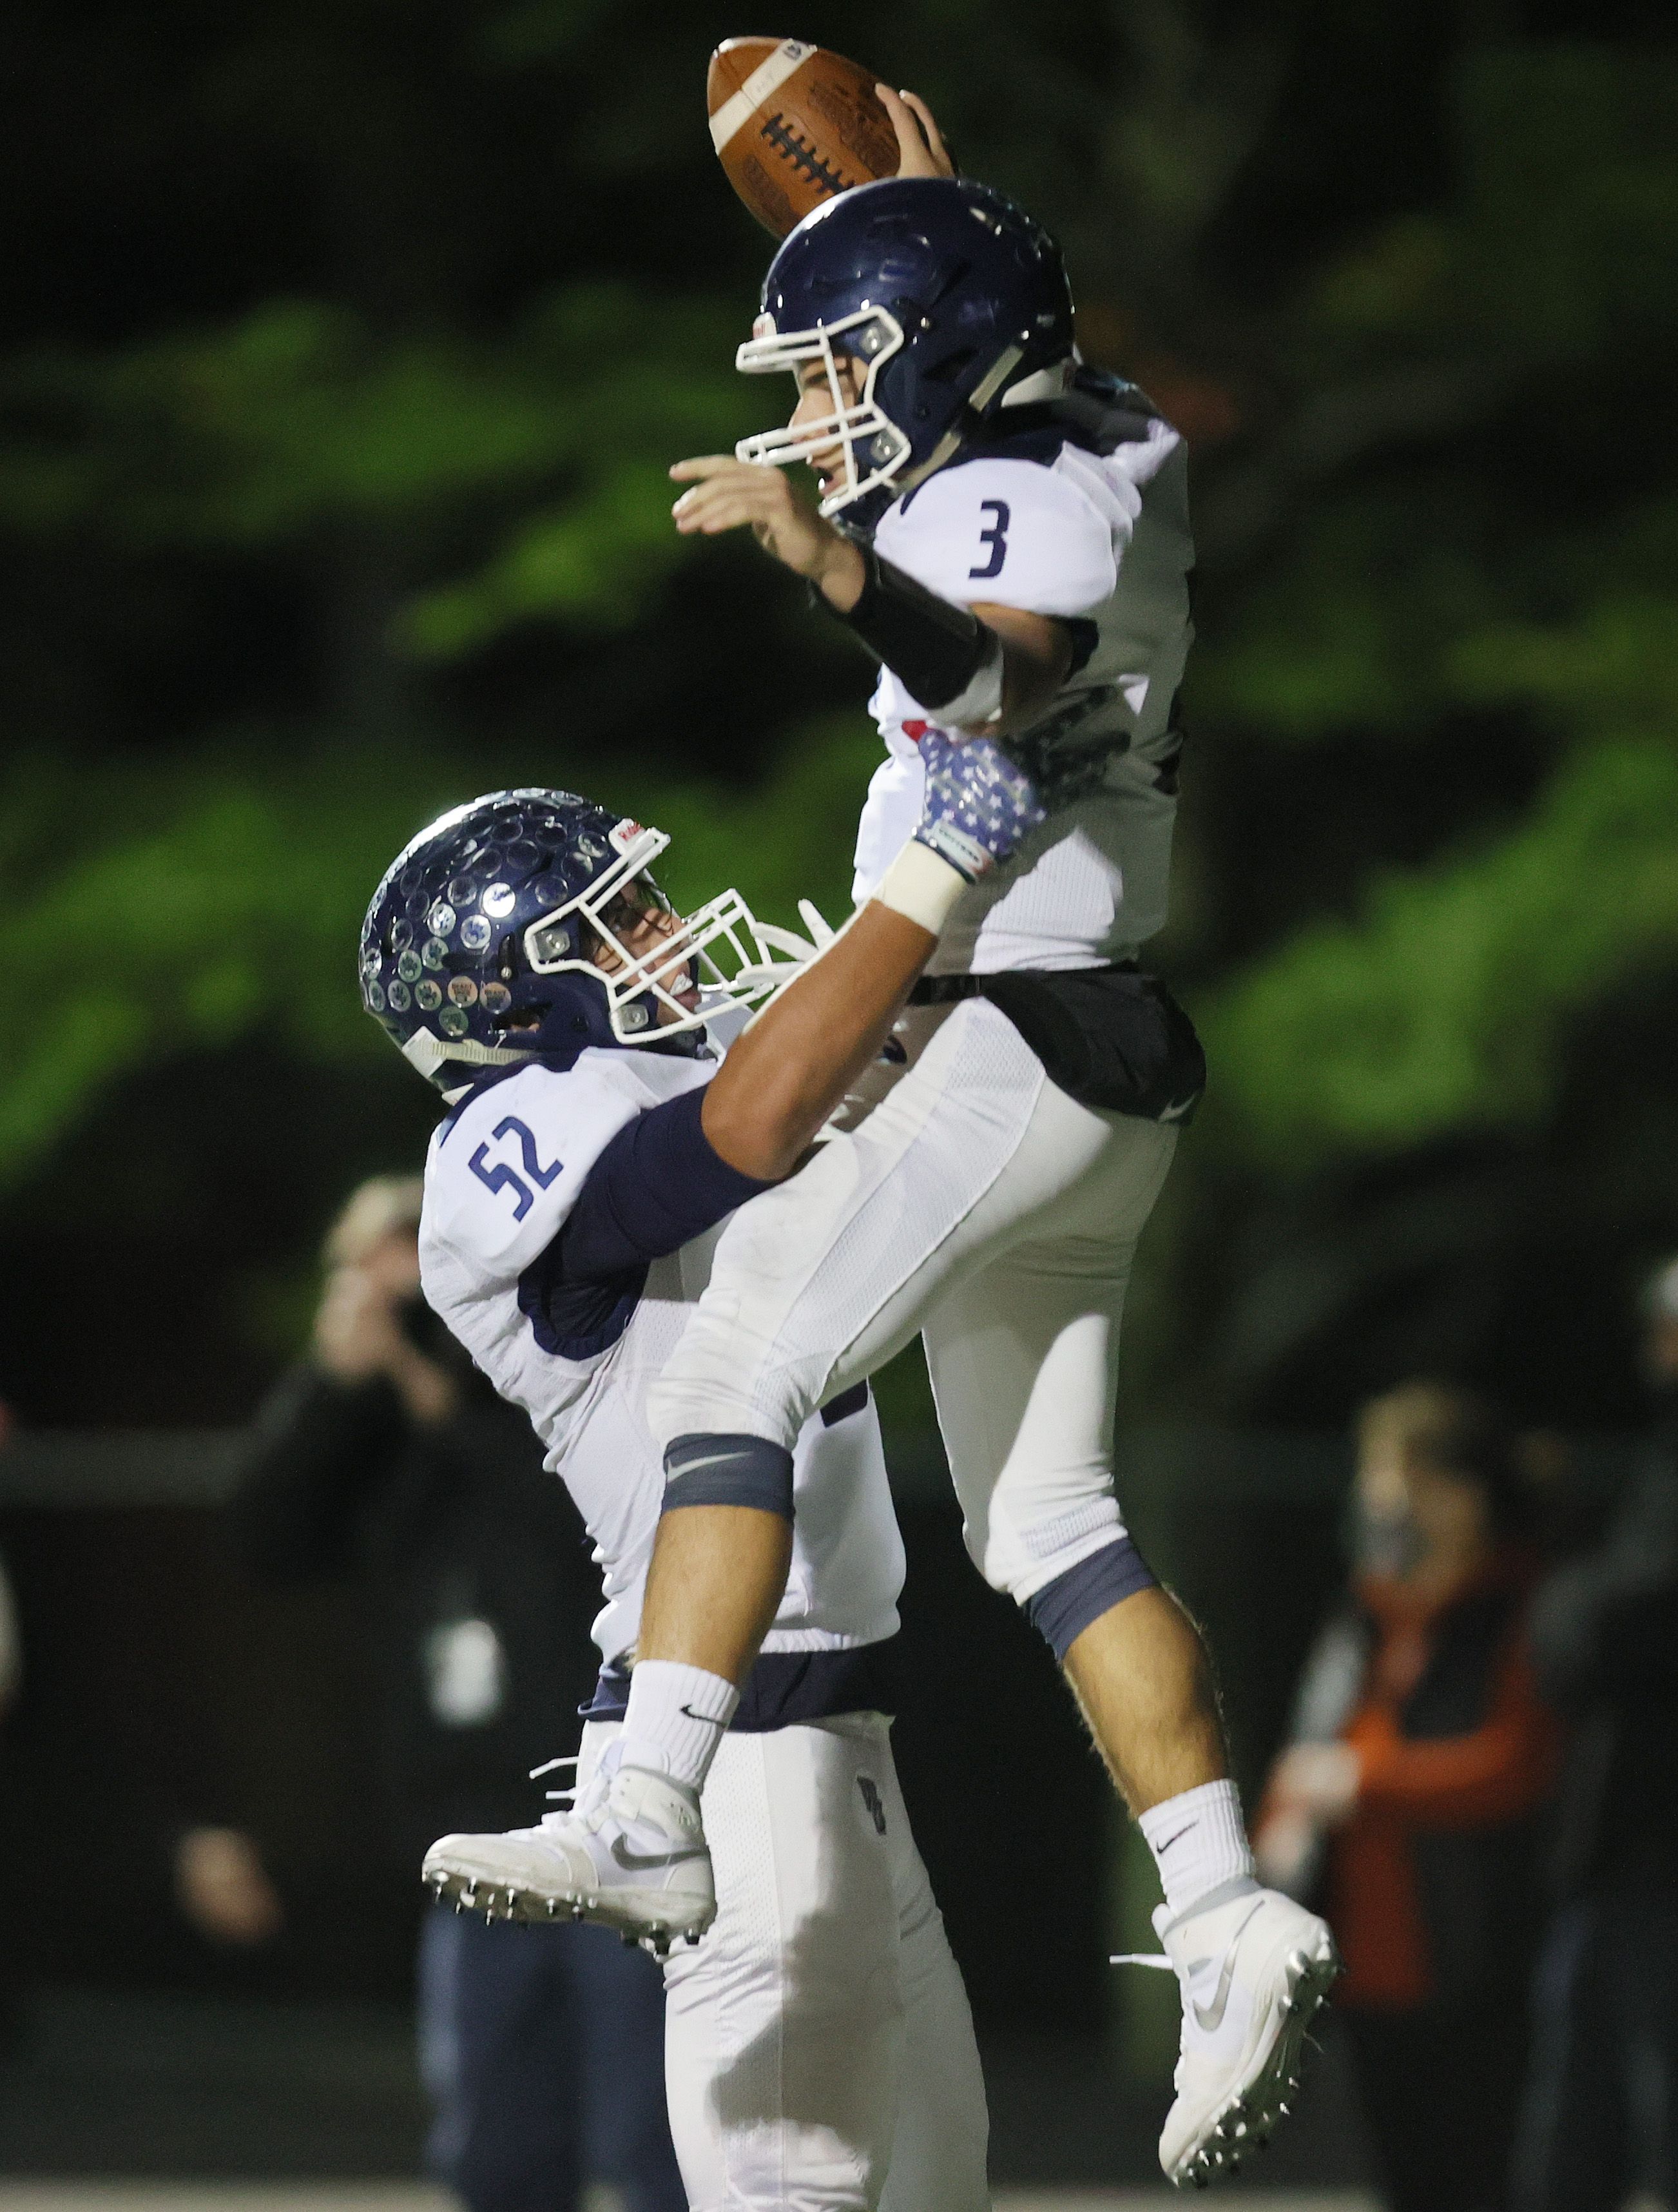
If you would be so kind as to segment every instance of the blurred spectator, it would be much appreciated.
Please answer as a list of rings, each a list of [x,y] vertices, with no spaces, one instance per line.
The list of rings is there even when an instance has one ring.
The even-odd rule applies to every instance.
[[[1611,2212],[1636,2191],[1643,2205],[1678,2205],[1678,1258],[1656,1273],[1645,1292],[1644,1366],[1654,1407],[1649,1447],[1599,1548],[1551,1575],[1533,1609],[1533,1654],[1543,1686],[1574,1723],[1561,1791],[1556,1858],[1559,1905],[1544,1947],[1536,1988],[1533,2068],[1517,2153],[1515,2198],[1521,2212]]]
[[[175,1900],[186,1919],[212,1944],[251,1948],[271,1941],[282,1929],[285,1916],[282,1903],[252,1838],[233,1826],[201,1825],[185,1827],[176,1841],[173,1861]]]
[[[1389,2203],[1398,2212],[1472,2212],[1499,2203],[1518,2091],[1531,1925],[1531,1814],[1548,1792],[1554,1769],[1554,1725],[1540,1701],[1526,1650],[1526,1613],[1536,1571],[1526,1538],[1526,1496],[1509,1435],[1489,1405],[1467,1392],[1415,1382],[1370,1403],[1357,1425],[1358,1565],[1346,1605],[1325,1626],[1301,1679],[1293,1741],[1275,1765],[1262,1806],[1256,1847],[1262,1876],[1298,1893],[1321,1885],[1348,1971],[1336,1993]]]
[[[499,1399],[420,1299],[416,1233],[421,1193],[419,1180],[381,1178],[358,1190],[331,1234],[312,1358],[278,1388],[260,1414],[231,1519],[246,1566],[272,1583],[353,1573],[366,1592],[381,1680],[382,1724],[396,1876],[415,1886],[424,1848],[441,1832],[506,1829],[541,1811],[526,1774],[571,1737],[597,1664],[585,1632],[600,1595],[577,1517],[523,1414]],[[421,2062],[435,2109],[430,2162],[476,2212],[571,2212],[591,2179],[614,2184],[631,2212],[682,2212],[686,2205],[664,2115],[662,1983],[652,1961],[597,1926],[523,1927],[432,1909],[425,1913],[419,1960]],[[251,1840],[227,1829],[194,1829],[176,1859],[179,1893],[198,1925],[225,1941],[258,1941],[276,1924],[279,1909]]]

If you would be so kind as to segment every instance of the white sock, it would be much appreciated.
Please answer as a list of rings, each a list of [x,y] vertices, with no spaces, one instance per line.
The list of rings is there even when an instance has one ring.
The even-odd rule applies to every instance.
[[[1234,1784],[1227,1778],[1200,1785],[1161,1802],[1139,1815],[1138,1824],[1153,1852],[1170,1916],[1175,1920],[1215,1890],[1233,1881],[1254,1877],[1254,1866]]]
[[[678,1662],[645,1660],[633,1665],[621,1742],[621,1764],[660,1770],[697,1792],[701,1789],[719,1742],[739,1703],[739,1693],[727,1680],[704,1670]]]

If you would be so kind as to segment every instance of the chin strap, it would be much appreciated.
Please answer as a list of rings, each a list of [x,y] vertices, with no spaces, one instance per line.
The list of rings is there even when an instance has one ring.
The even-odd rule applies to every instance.
[[[459,1063],[476,1068],[512,1066],[535,1056],[529,1051],[487,1046],[469,1038],[445,1042],[427,1030],[418,1030],[401,1047],[403,1056],[428,1080],[434,1080],[438,1070],[451,1063]],[[469,1079],[443,1092],[451,1103],[470,1084]]]
[[[1003,393],[998,405],[1003,409],[1054,399],[1063,396],[1072,385],[1077,361],[1075,354],[1054,365],[1029,374]]]

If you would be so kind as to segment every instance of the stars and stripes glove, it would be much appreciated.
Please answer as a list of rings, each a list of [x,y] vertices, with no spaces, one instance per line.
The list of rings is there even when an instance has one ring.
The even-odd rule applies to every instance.
[[[1033,781],[990,739],[982,735],[958,739],[933,726],[921,738],[918,751],[925,773],[925,794],[915,839],[943,859],[971,884],[1013,856],[1027,836],[1045,819],[1045,811]]]

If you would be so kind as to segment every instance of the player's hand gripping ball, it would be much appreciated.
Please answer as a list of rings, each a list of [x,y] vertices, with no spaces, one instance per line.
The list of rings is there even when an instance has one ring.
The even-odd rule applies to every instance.
[[[845,190],[887,176],[953,174],[954,167],[924,102],[877,84],[872,73],[839,54],[794,40],[748,37],[726,40],[712,56],[706,82],[712,137],[725,173],[748,209],[777,237],[784,236],[811,210]]]

